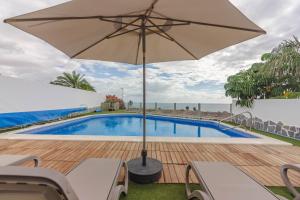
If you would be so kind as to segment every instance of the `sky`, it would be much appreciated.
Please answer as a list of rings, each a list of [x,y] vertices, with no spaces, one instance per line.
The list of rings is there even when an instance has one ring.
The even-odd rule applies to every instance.
[[[208,103],[224,103],[231,102],[231,98],[225,97],[224,85],[228,77],[242,70],[250,67],[252,63],[258,62],[262,54],[270,51],[283,40],[292,38],[293,35],[300,36],[300,28],[299,24],[300,14],[300,0],[230,0],[237,7],[249,18],[265,30],[267,34],[217,52],[197,61],[189,61],[171,62],[148,65],[147,72],[147,96],[148,102]],[[123,87],[125,101],[133,100],[135,103],[141,101],[142,89],[142,67],[117,63],[93,61],[71,60],[64,54],[48,44],[3,22],[6,18],[30,12],[65,2],[65,0],[0,0],[0,75],[14,77],[47,84],[63,72],[70,72],[75,70],[86,75],[86,79],[103,95],[110,94],[121,96]]]

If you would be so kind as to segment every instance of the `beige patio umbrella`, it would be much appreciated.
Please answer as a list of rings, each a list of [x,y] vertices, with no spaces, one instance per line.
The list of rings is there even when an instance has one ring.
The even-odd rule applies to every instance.
[[[155,160],[147,159],[146,142],[146,96],[146,63],[151,63],[182,60],[198,59],[216,51],[258,36],[266,32],[252,22],[227,0],[119,0],[74,0],[63,4],[5,20],[5,22],[46,41],[72,58],[100,60],[134,64],[143,64],[143,114],[144,118],[142,158],[129,162],[129,169],[132,178],[139,182],[150,182],[160,177],[161,164]]]

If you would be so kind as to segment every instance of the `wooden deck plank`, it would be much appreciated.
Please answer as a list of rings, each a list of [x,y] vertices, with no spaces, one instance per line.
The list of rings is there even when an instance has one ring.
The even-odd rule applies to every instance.
[[[179,181],[177,175],[177,174],[174,167],[176,165],[168,164],[167,164],[170,174],[171,178],[171,182],[169,183],[179,183]]]
[[[185,177],[183,169],[182,170],[181,165],[171,165],[174,166],[175,171],[178,181],[178,183],[184,183],[185,181]]]
[[[171,179],[171,175],[168,167],[167,164],[164,164],[163,167],[164,181],[164,183],[171,183],[172,182]]]

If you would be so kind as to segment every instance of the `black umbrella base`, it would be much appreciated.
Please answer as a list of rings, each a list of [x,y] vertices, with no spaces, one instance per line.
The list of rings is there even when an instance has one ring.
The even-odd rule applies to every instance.
[[[139,158],[128,161],[128,162],[129,179],[132,181],[136,183],[145,184],[152,183],[157,181],[160,179],[163,167],[161,162],[155,159],[149,158],[147,158],[146,166],[143,166],[142,163],[142,158]]]

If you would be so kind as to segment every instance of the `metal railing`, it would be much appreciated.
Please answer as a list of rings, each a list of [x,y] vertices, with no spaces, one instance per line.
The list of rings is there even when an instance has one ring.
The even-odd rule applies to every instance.
[[[228,117],[221,120],[219,120],[218,125],[219,128],[221,124],[221,123],[225,121],[226,120],[233,119],[237,117],[238,116],[246,114],[249,114],[251,123],[250,124],[249,128],[251,132],[253,121],[253,116],[251,112],[247,111],[244,112]],[[242,124],[241,122],[238,126],[236,126],[224,129],[222,130],[227,130],[232,129],[239,128],[243,125]],[[247,123],[246,121],[246,125],[247,127]]]

